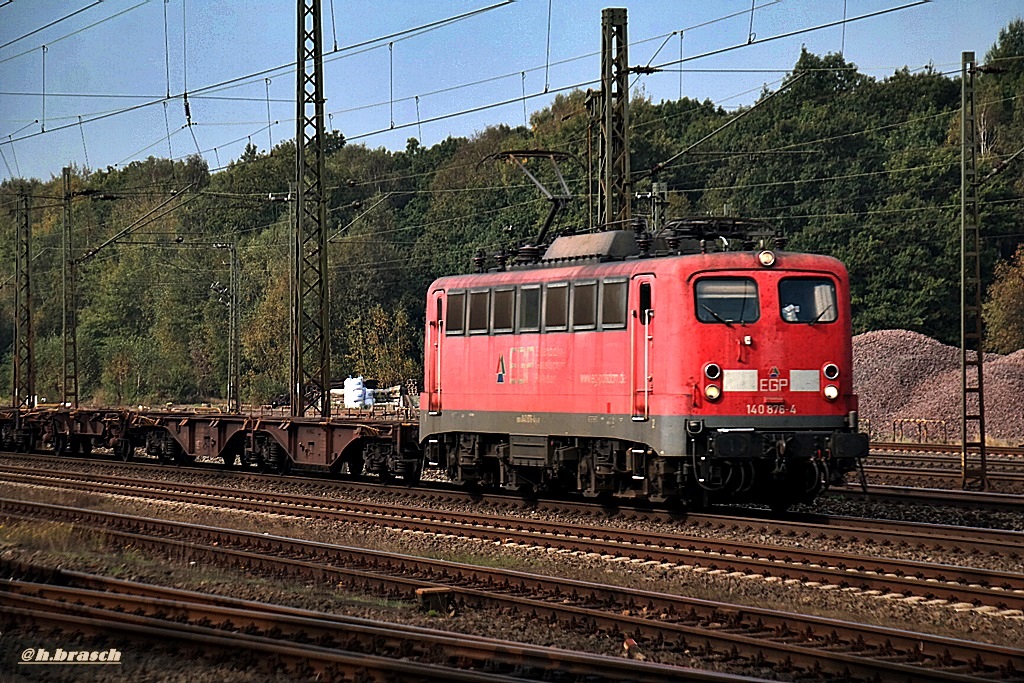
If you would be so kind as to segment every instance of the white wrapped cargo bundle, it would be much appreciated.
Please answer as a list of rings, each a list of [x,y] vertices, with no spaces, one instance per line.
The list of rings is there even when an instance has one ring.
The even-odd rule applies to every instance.
[[[345,408],[361,408],[365,407],[366,390],[364,385],[363,376],[354,378],[350,377],[344,380],[344,404]]]

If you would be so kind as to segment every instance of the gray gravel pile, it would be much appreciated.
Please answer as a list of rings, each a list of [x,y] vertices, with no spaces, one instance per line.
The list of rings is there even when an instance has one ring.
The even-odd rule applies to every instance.
[[[903,330],[881,330],[858,335],[853,338],[854,386],[860,397],[860,415],[865,418],[874,438],[885,439],[893,437],[893,422],[897,420],[934,420],[943,422],[950,441],[959,441],[961,402],[960,350],[914,332]],[[1024,445],[1024,349],[1005,356],[986,354],[984,379],[986,416],[986,434],[989,440],[1014,445]],[[937,424],[929,427],[930,441],[943,432]],[[919,433],[908,424],[904,434],[909,438]]]

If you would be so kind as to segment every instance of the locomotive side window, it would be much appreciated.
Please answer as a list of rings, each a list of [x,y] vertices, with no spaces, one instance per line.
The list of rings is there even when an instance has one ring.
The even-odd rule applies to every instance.
[[[537,332],[540,328],[540,289],[539,285],[522,287],[519,292],[518,325],[518,330],[520,333],[529,332]]]
[[[591,330],[596,329],[597,321],[597,281],[572,284],[572,322],[574,330]]]
[[[457,293],[449,293],[447,297],[447,315],[445,321],[446,335],[464,335],[465,327],[465,292],[459,292]]]
[[[602,282],[601,303],[601,329],[620,329],[626,327],[627,315],[627,280],[614,280]]]
[[[695,287],[696,309],[698,320],[707,323],[721,323],[727,325],[749,323],[758,320],[760,314],[757,284],[752,278],[730,277],[717,277],[698,280]]]
[[[488,332],[488,308],[490,291],[480,291],[470,292],[469,307],[469,330],[470,334],[484,334]]]
[[[833,322],[837,320],[837,309],[835,287],[831,280],[824,278],[785,278],[779,281],[779,291],[780,313],[783,320],[792,323],[805,323],[809,324]]]
[[[544,331],[565,331],[568,327],[568,284],[564,283],[546,284],[545,289],[544,318]]]
[[[492,329],[494,333],[511,333],[513,330],[515,298],[515,290],[511,288],[494,290],[493,295],[492,318]]]

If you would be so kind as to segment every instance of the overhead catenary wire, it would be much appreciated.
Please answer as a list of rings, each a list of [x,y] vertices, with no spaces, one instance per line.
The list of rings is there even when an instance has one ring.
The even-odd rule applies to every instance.
[[[0,157],[2,157],[4,163],[7,169],[12,181],[15,181],[16,177],[7,160],[6,156],[3,152],[3,148],[0,144]]]
[[[170,64],[169,41],[169,31],[168,24],[167,7],[169,0],[162,0],[163,14],[164,39],[165,55],[165,66],[166,88],[166,98],[171,98],[170,83]]]
[[[169,127],[169,123],[167,111],[167,103],[166,100],[163,104],[163,112],[165,124],[166,138],[168,145],[168,156],[173,159],[173,152],[171,144],[171,133]]]
[[[721,126],[676,154],[662,162],[657,163],[648,170],[638,175],[642,178],[655,175],[669,166],[675,161],[702,143],[738,122],[761,106],[767,103],[803,78],[803,74],[800,74],[770,95],[762,99],[758,103],[734,116]]]
[[[3,49],[29,37],[74,17],[98,5],[102,4],[103,0],[95,0],[88,5],[77,10],[52,21],[38,28],[21,35],[0,45],[0,49]]]
[[[330,8],[332,29],[333,39],[333,46],[334,52],[338,50],[337,36],[337,32],[335,14],[334,0],[330,0]]]
[[[500,3],[497,5],[493,5],[488,8],[482,8],[473,12],[444,20],[434,23],[442,23],[454,21],[464,17],[464,16],[474,14],[507,4],[508,3]],[[446,115],[440,118],[450,118],[453,116],[482,110],[479,106],[469,109],[449,115]],[[133,110],[147,105],[145,104],[134,107],[132,107],[121,110],[117,110],[104,115],[104,117]],[[354,136],[350,136],[349,139],[368,137],[377,134],[382,131],[371,131],[371,132]],[[423,119],[418,116],[416,124],[420,132],[422,128]],[[877,15],[879,13],[874,13],[871,15],[865,15],[862,17],[855,17],[848,20],[849,21],[855,21],[864,17]],[[201,90],[206,90],[218,87],[220,85],[224,85],[223,84],[216,84],[213,86],[207,86]],[[882,12],[892,11],[914,5],[907,5],[900,8],[891,8]],[[493,107],[502,106],[504,103],[499,102],[492,105]],[[428,121],[441,120],[437,117],[436,117],[432,119],[428,119]],[[246,77],[239,77],[239,79],[231,79],[233,82]],[[697,55],[688,59],[698,58],[701,55]],[[417,29],[411,29],[408,31],[414,31]],[[376,41],[380,41],[382,39],[375,39]],[[396,125],[396,127],[406,127],[402,126]],[[184,13],[184,7],[183,9],[183,15]],[[811,30],[810,28],[805,30]],[[371,40],[366,42],[372,42]],[[354,45],[349,47],[355,47]],[[484,108],[490,108],[489,106]]]
[[[19,178],[21,176],[20,169],[18,162],[15,148],[13,142],[12,135],[8,135],[8,144],[10,145],[10,149],[15,165],[15,169]]]
[[[760,39],[756,39],[750,42],[719,48],[680,60],[675,60],[657,65],[651,68],[659,69],[676,64],[726,53],[735,50],[791,37],[859,21],[911,8],[931,2],[931,0],[916,0],[896,7],[892,7],[844,19],[779,34]]]
[[[951,210],[958,208],[959,204],[946,204],[942,205],[914,207],[895,209],[883,209],[852,212],[839,212],[782,216],[752,216],[751,218],[766,220],[776,220],[792,218],[827,218],[860,217],[868,215],[882,215],[898,213],[908,214],[917,212]],[[334,270],[359,270],[372,267],[378,272],[390,270],[401,270],[403,266],[392,268],[379,268],[383,264],[403,264],[406,271],[411,261],[406,257],[399,259],[384,261],[377,259],[363,262],[348,260],[343,264],[330,267]],[[401,232],[463,220],[472,220],[480,212],[473,213],[422,224],[374,232],[373,240],[383,233]],[[1014,197],[998,200],[983,202],[987,205],[1003,205],[1024,201],[1024,197]],[[241,248],[262,250],[268,247],[286,247],[286,242],[267,244],[251,244]],[[986,240],[1020,236],[1016,233],[1000,233],[981,237]],[[491,210],[483,213],[493,213],[517,206],[543,202],[539,198],[516,205]],[[342,236],[341,240],[356,242],[367,240],[368,235]],[[429,265],[429,257],[425,257],[413,265]],[[485,249],[498,249],[502,244],[485,244]],[[462,250],[467,256],[477,247],[468,246]],[[136,242],[120,242],[123,247],[141,244]],[[936,238],[930,242],[939,244],[948,241],[942,238]],[[145,235],[150,233],[132,231],[134,235]],[[109,252],[102,259],[114,256]],[[158,220],[161,215],[146,223]],[[278,223],[273,223],[262,227],[269,227]],[[389,244],[398,245],[390,241]],[[137,279],[132,282],[138,284]]]
[[[41,46],[42,74],[42,78],[41,82],[42,86],[42,91],[41,104],[42,108],[41,123],[41,132],[45,132],[46,116],[46,60],[47,48],[45,44]]]
[[[189,203],[200,195],[194,194],[189,195],[180,205],[161,212],[167,205],[180,198],[182,194],[178,193],[173,195],[96,247],[89,249],[78,260],[78,264],[83,264],[91,259],[101,250],[128,235],[135,229],[146,225],[165,216]],[[181,192],[188,192],[193,186],[189,185]]]
[[[425,33],[511,4],[516,0],[502,0],[497,3],[401,31],[352,45],[339,48],[338,52],[342,53],[370,45],[378,44],[388,40],[398,40]],[[289,64],[273,67],[223,81],[196,89],[189,93],[193,96],[198,92],[204,93],[221,89],[231,85],[246,82],[278,72],[294,70],[294,62]],[[167,101],[166,97],[88,117],[84,122],[89,123],[124,114]],[[47,133],[57,132],[74,124],[52,127]],[[40,133],[24,136],[16,140],[12,138],[11,143],[44,133]],[[180,96],[184,99],[187,91],[187,81]],[[177,99],[178,95],[170,98]]]
[[[265,78],[266,94],[267,120],[268,142],[268,151],[272,151],[273,149],[272,127],[270,98],[269,89],[271,82],[270,78]],[[218,166],[219,164],[219,158],[218,160]]]
[[[545,70],[544,89],[546,93],[550,87],[550,77],[549,79],[550,67],[551,39],[552,15],[552,8],[553,0],[549,0],[548,4],[547,23],[547,33],[545,57]]]
[[[48,43],[51,46],[68,38],[74,37],[95,27],[117,18],[134,10],[142,7],[150,2],[150,0],[141,0],[143,1],[103,19],[59,37],[49,40]],[[0,64],[5,63],[32,53],[39,47],[36,46],[19,53],[0,59]]]
[[[501,3],[469,12],[446,19],[442,19],[437,22],[430,25],[426,25],[423,27],[417,27],[416,29],[408,30],[414,35],[419,31],[424,31],[431,30],[446,23],[455,22],[471,15],[507,4],[507,2]],[[342,48],[341,51],[355,47],[372,43],[374,41],[367,41],[364,43],[360,43],[353,46],[349,46],[349,48]],[[104,113],[104,115],[110,115],[118,113],[122,111],[113,111],[115,112]],[[198,91],[194,91],[189,94],[195,98]],[[215,88],[221,84],[216,84],[213,86],[208,86],[208,88]],[[705,24],[710,24],[720,19],[713,19],[711,22]],[[128,110],[123,110],[124,112],[131,111],[130,107]],[[392,36],[400,35],[401,31],[399,34],[392,34]],[[288,67],[283,67],[279,69],[284,69]],[[772,1],[776,2],[779,0],[774,0]],[[379,41],[380,39],[374,39]],[[640,41],[641,43],[646,41]],[[202,89],[206,90],[207,88]]]
[[[757,40],[753,42],[721,48],[688,57],[683,61],[691,61],[758,44],[835,26],[843,22],[839,21],[815,26]],[[914,2],[846,19],[850,23],[906,9],[926,3],[931,0],[915,0]],[[461,111],[426,120],[430,122],[447,119],[509,104],[511,102],[507,100],[465,109]],[[596,79],[557,89],[551,92],[561,92],[595,84],[600,80]],[[361,139],[378,135],[386,131],[379,129],[373,131],[347,136],[349,140]],[[651,68],[656,70],[679,63],[675,60]],[[548,94],[544,91],[527,96],[524,91],[523,99],[539,97]],[[398,129],[407,127],[414,124],[396,124],[393,128]],[[520,76],[525,82],[525,70]]]
[[[395,100],[400,103],[415,98],[432,96],[449,93],[462,89],[483,85],[518,76],[522,76],[523,70],[519,70],[442,88]],[[725,15],[688,27],[683,30],[692,30],[705,27],[743,14],[746,10]],[[590,52],[575,56],[553,62],[548,66],[563,66],[570,63],[598,56],[600,52]],[[348,113],[383,106],[385,102],[379,102],[334,111],[333,113]],[[630,43],[630,47],[634,49],[639,46],[651,42],[671,37],[675,32],[643,39]],[[527,74],[542,70],[545,66],[538,66],[525,69]],[[779,3],[782,0],[772,0],[757,7],[760,8]]]

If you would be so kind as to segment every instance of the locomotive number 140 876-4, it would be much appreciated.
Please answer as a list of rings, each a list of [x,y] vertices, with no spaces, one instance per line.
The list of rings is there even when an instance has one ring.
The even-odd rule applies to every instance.
[[[788,406],[780,404],[765,404],[747,404],[746,408],[748,414],[766,415],[773,415],[796,414],[797,410],[795,405]]]

